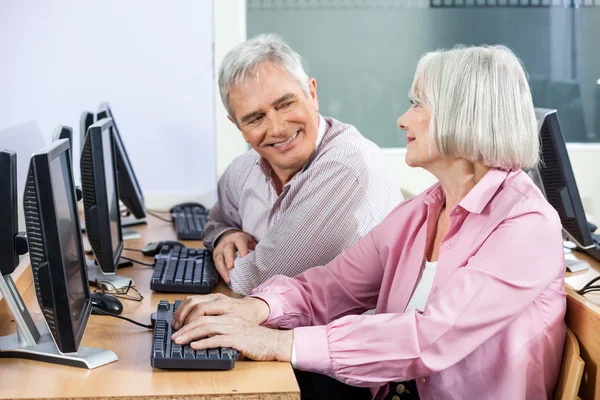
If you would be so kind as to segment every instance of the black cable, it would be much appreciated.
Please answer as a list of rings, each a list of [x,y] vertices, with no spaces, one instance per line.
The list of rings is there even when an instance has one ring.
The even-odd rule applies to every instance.
[[[121,256],[120,258],[124,259],[131,262],[146,266],[155,267],[155,264],[144,263],[144,262],[133,259],[127,257]]]
[[[600,276],[591,280],[587,283],[579,290],[576,292],[579,294],[585,294],[589,288],[594,287],[593,284],[598,281],[600,280]]]
[[[150,210],[146,210],[146,212],[150,215],[151,215],[156,218],[166,222],[172,223],[174,222],[172,218],[170,219],[163,218],[163,217],[159,215],[149,211]]]
[[[150,324],[146,325],[128,318],[117,315],[103,310],[97,307],[93,307],[94,311],[106,316],[110,316],[121,319],[125,320],[138,326],[146,328],[150,330],[153,330],[153,326]]]
[[[577,293],[579,294],[582,295],[592,292],[596,292],[600,291],[600,286],[590,286],[584,289],[580,289]]]
[[[127,248],[123,248],[123,250],[128,251],[130,251],[142,253],[144,252],[140,249]]]

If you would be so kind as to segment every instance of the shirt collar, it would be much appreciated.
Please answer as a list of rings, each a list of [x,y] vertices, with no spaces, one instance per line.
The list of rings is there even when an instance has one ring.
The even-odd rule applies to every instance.
[[[491,200],[508,175],[508,171],[492,168],[484,176],[467,194],[459,203],[459,206],[471,213],[480,214]],[[434,186],[425,199],[425,203],[433,205],[445,201],[445,197],[442,186],[439,183]]]

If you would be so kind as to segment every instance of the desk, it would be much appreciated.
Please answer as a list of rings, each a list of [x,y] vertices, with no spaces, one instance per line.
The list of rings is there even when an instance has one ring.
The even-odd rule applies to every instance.
[[[235,369],[228,371],[174,371],[153,369],[150,365],[152,333],[125,321],[109,317],[91,315],[83,340],[81,345],[110,349],[118,355],[120,361],[90,370],[20,359],[0,359],[0,399],[37,399],[42,398],[99,399],[118,398],[142,400],[147,399],[230,399],[234,398],[287,400],[300,398],[299,390],[291,365],[287,363],[242,361],[236,362]],[[146,297],[141,303],[123,299],[124,311],[122,315],[146,323],[150,323],[150,314],[155,311],[160,299],[167,299],[171,302],[186,296],[181,294],[154,293],[148,288],[153,268],[135,265],[119,270],[117,274],[135,279],[137,289]],[[148,225],[128,228],[139,230],[142,239],[125,242],[125,247],[140,248],[150,241],[177,239],[172,225],[149,216]],[[17,286],[31,313],[41,319],[32,283],[32,277],[27,262],[23,262],[13,276]],[[0,299],[0,336],[15,333],[15,325],[8,317],[10,313],[4,301]],[[141,253],[123,251],[123,256],[152,262],[152,258],[142,258]],[[231,291],[221,283],[215,290],[231,295]],[[201,242],[186,241],[188,247],[200,247]]]
[[[600,293],[591,293],[581,296],[575,292],[592,279],[600,275],[600,263],[587,255],[580,253],[574,253],[578,259],[584,260],[590,264],[590,270],[573,273],[565,273],[565,287],[567,294],[567,310],[566,319],[567,325],[575,334],[580,344],[581,356],[585,362],[585,368],[579,394],[582,399],[600,399]]]

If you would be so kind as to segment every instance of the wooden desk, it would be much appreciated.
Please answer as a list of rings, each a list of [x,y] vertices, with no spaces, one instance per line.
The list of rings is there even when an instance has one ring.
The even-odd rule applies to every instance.
[[[581,296],[575,292],[581,288],[592,279],[600,275],[600,263],[585,254],[579,253],[574,253],[578,259],[584,260],[590,264],[590,270],[573,273],[566,273],[565,278],[565,287],[567,294],[567,310],[566,319],[567,325],[575,334],[580,344],[581,356],[585,362],[585,368],[579,394],[582,399],[600,399],[600,293],[591,293]]]
[[[85,399],[133,398],[137,400],[152,399],[223,399],[236,398],[259,399],[300,399],[299,390],[291,365],[287,363],[242,361],[236,362],[235,369],[228,371],[174,371],[153,369],[150,365],[152,332],[115,318],[91,315],[83,340],[82,345],[110,349],[118,355],[120,361],[90,370],[20,359],[0,359],[0,399],[21,399],[58,398]],[[136,265],[119,270],[118,274],[135,279],[137,289],[146,297],[141,303],[123,299],[124,311],[122,315],[146,323],[150,323],[150,314],[155,311],[159,300],[167,299],[171,302],[186,296],[181,294],[154,293],[148,288],[153,268]],[[125,242],[125,247],[140,248],[151,241],[175,239],[176,235],[171,224],[149,217],[149,225],[129,228],[138,230],[143,238]],[[41,317],[34,291],[30,269],[22,265],[13,277],[31,313]],[[10,313],[4,301],[0,299],[0,336],[15,333],[15,324],[8,317]],[[140,253],[123,251],[123,256],[152,262],[152,258],[142,258]],[[216,290],[228,294],[233,293],[221,283]],[[183,242],[192,247],[200,247],[201,242]]]

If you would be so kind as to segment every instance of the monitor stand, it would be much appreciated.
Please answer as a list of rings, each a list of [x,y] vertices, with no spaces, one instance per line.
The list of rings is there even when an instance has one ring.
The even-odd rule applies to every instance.
[[[121,217],[121,226],[124,227],[148,224],[146,218],[144,218],[138,219],[133,216],[129,216],[127,217]]]
[[[126,288],[130,286],[135,286],[135,283],[132,279],[121,276],[114,274],[104,274],[95,260],[87,260],[87,268],[88,280],[91,284],[96,285],[96,281],[100,282],[105,282],[109,283],[117,289]],[[117,268],[122,267],[130,266],[133,264],[129,261],[125,260],[120,260]],[[103,285],[104,289],[107,290],[113,289]]]
[[[53,339],[45,321],[35,324],[21,297],[11,276],[6,276],[0,276],[0,292],[6,300],[17,326],[17,332],[7,336],[0,336],[0,358],[22,358],[83,368],[93,369],[118,360],[116,354],[109,350],[80,346],[76,353],[61,353]]]

